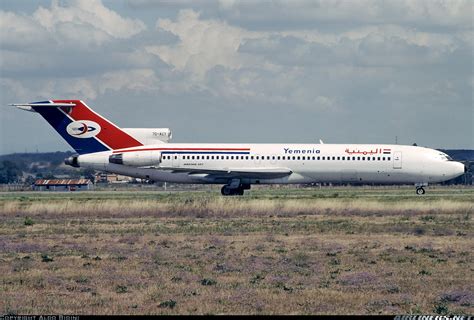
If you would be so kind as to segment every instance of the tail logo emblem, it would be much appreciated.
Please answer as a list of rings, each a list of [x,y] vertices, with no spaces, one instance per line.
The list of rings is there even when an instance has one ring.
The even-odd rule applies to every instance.
[[[75,121],[69,124],[66,128],[67,133],[70,135],[77,138],[90,138],[95,136],[100,133],[101,129],[100,125],[97,123],[92,121],[86,120],[81,120],[79,121]]]

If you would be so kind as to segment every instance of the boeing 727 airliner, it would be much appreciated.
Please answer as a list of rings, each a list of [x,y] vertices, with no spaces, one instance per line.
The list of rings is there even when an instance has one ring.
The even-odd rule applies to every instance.
[[[213,144],[170,143],[171,133],[170,129],[120,128],[95,112],[81,100],[52,100],[25,104],[12,104],[21,109],[38,113],[73,147],[77,154],[65,160],[65,163],[74,167],[82,167],[156,181],[199,184],[224,184],[220,192],[224,195],[241,195],[253,184],[347,183],[415,184],[417,194],[425,194],[424,186],[448,180],[463,174],[466,168],[462,163],[454,161],[446,154],[437,150],[414,146],[367,144]]]

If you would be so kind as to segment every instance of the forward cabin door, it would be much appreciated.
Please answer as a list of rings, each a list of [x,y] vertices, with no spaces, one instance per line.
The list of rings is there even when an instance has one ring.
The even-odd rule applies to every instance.
[[[396,169],[402,169],[402,152],[398,151],[395,151],[393,157],[393,168]]]

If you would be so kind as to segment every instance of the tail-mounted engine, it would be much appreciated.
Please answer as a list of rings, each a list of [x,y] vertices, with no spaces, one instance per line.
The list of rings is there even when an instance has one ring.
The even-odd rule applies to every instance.
[[[109,163],[124,165],[137,167],[158,165],[161,161],[161,153],[154,151],[143,151],[141,152],[127,152],[114,154],[109,157]]]
[[[78,168],[79,167],[80,167],[78,160],[78,155],[74,155],[65,159],[64,162],[67,165]]]

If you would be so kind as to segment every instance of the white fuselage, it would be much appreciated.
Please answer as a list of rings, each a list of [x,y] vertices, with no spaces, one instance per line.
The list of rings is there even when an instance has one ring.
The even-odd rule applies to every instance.
[[[353,144],[186,144],[165,143],[154,145],[80,155],[78,161],[80,166],[135,177],[159,181],[181,183],[229,183],[228,178],[202,173],[206,170],[239,170],[278,169],[285,168],[292,172],[286,176],[274,178],[242,178],[240,182],[250,184],[326,183],[366,183],[389,184],[425,184],[446,181],[464,173],[464,164],[452,160],[445,154],[436,150],[422,147],[397,145]],[[109,157],[114,154],[128,154],[136,156],[161,154],[160,161],[146,166],[123,165],[109,162]],[[168,170],[165,168],[190,169],[183,172],[179,170]]]

